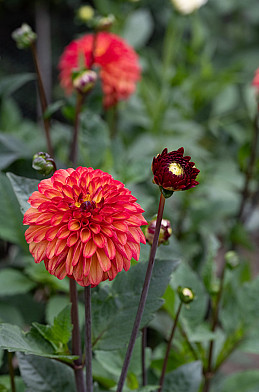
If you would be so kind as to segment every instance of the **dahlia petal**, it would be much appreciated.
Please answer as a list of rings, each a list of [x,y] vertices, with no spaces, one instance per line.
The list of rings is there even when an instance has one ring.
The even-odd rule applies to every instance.
[[[25,212],[23,220],[23,224],[26,225],[35,224],[35,223],[37,220],[42,214],[36,209],[32,207]]]
[[[92,258],[84,258],[83,267],[83,275],[86,276],[88,275],[90,271],[91,259]]]
[[[125,233],[117,232],[116,235],[117,233],[117,238],[119,242],[121,245],[125,245],[127,242],[127,234]]]
[[[47,201],[48,199],[45,195],[40,193],[39,191],[35,191],[29,198],[27,202],[31,204],[32,207],[38,208],[36,207],[40,206],[43,201]]]
[[[48,259],[50,259],[54,256],[55,252],[55,248],[57,240],[57,239],[52,240],[54,241],[48,242],[46,250],[46,255]]]
[[[124,259],[122,255],[118,252],[117,252],[116,256],[113,261],[113,262],[115,265],[118,272],[121,272],[123,268],[124,264],[123,259]]]
[[[111,268],[111,262],[110,260],[105,253],[103,249],[99,248],[98,248],[96,252],[97,257],[101,266],[102,270],[106,272],[107,271]]]
[[[86,258],[89,258],[90,257],[96,252],[97,246],[93,240],[89,240],[84,246],[83,252],[83,256]]]
[[[35,234],[33,238],[33,241],[36,243],[41,242],[44,238],[45,240],[46,230],[47,230],[46,226],[42,226],[44,227],[40,227],[40,229],[35,232]]]
[[[38,263],[42,261],[45,257],[46,251],[46,247],[47,243],[46,241],[42,241],[42,242],[35,244],[34,250],[34,254],[33,254],[35,262]]]
[[[75,245],[79,238],[79,236],[78,232],[72,232],[67,239],[66,243],[68,247],[70,247],[74,245]]]
[[[106,238],[100,233],[99,234],[93,235],[93,239],[94,243],[98,246],[96,247],[103,248],[105,246],[106,242]]]
[[[91,231],[87,228],[83,228],[82,230],[81,228],[80,234],[80,238],[83,243],[84,243],[88,242],[91,237]]]
[[[107,256],[111,259],[113,259],[114,258],[116,254],[116,250],[115,246],[113,242],[110,238],[107,238],[107,242],[105,246],[104,245],[104,250]]]
[[[57,235],[60,229],[60,227],[59,226],[55,226],[50,228],[46,231],[45,239],[49,241],[52,241]]]
[[[63,252],[67,245],[66,242],[66,240],[61,239],[57,239],[55,249],[55,256],[58,256]]]
[[[89,227],[91,231],[95,234],[98,234],[99,233],[101,229],[100,225],[94,223],[90,223]]]
[[[52,199],[55,197],[60,197],[61,195],[61,193],[59,191],[52,188],[53,189],[46,189],[44,192],[44,194],[47,198]]]
[[[140,245],[138,244],[133,243],[129,242],[126,245],[130,248],[132,255],[133,258],[137,261],[139,259],[140,249]]]
[[[56,213],[56,214],[52,216],[50,223],[51,223],[51,226],[56,226],[60,224],[61,223],[64,216],[65,215],[61,212],[62,213]]]
[[[101,228],[101,232],[106,236],[111,237],[113,236],[113,231],[107,226],[102,226]]]
[[[123,233],[127,232],[128,228],[128,226],[126,222],[123,222],[113,221],[113,224],[112,224],[115,228],[115,229],[123,232]],[[117,217],[116,218],[117,220]]]
[[[81,222],[80,221],[75,219],[71,219],[68,224],[68,229],[72,231],[76,231],[80,229],[81,225]]]
[[[75,266],[79,261],[82,253],[83,245],[81,242],[78,242],[78,243],[74,248],[73,258],[72,265]]]
[[[65,268],[68,275],[72,275],[73,273],[73,255],[74,249],[75,248],[71,247],[68,252],[67,255],[65,262]]]
[[[64,185],[62,189],[62,191],[64,195],[64,196],[68,197],[68,198],[73,200],[73,195],[74,197],[73,192],[71,186],[65,185]]]
[[[111,267],[109,271],[107,271],[108,277],[110,281],[114,279],[119,271],[118,271],[114,265],[111,265]]]
[[[61,263],[56,267],[55,274],[56,277],[61,280],[65,278],[67,275],[66,270],[64,266],[64,262]]]
[[[70,234],[71,233],[67,226],[65,225],[61,227],[60,228],[57,234],[57,236],[58,238],[63,239],[67,238]]]
[[[99,263],[98,259],[96,255],[93,255],[90,267],[89,275],[88,276],[91,283],[91,284],[96,285],[97,285],[102,281],[103,271]]]

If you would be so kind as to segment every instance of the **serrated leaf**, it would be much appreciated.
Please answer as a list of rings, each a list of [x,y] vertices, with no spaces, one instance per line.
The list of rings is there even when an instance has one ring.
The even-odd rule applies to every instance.
[[[14,351],[22,352],[27,354],[31,354],[44,357],[62,359],[67,361],[71,361],[76,357],[68,355],[57,355],[54,350],[51,344],[41,336],[41,334],[33,327],[29,332],[25,333],[17,326],[9,324],[4,323],[0,325],[0,347],[7,350],[11,352],[16,352]]]
[[[202,365],[200,361],[195,361],[179,367],[174,371],[166,374],[163,388],[163,392],[198,392],[200,385],[202,381]]]
[[[39,184],[39,180],[27,178],[26,177],[18,176],[12,173],[7,173],[7,176],[11,184],[17,198],[20,205],[21,213],[22,211],[23,215],[30,206],[31,205],[27,202],[32,193],[37,190],[38,184]]]
[[[74,377],[73,370],[69,367],[63,364],[53,360],[32,356],[31,355],[27,356],[23,354],[19,353],[18,358],[19,366],[22,377],[27,387],[26,392],[75,392],[76,390],[74,381]]]
[[[0,217],[1,215],[0,224],[0,238],[1,238],[12,243],[18,244],[22,246],[26,246],[24,235],[24,228],[22,224],[22,215],[19,208],[16,197],[14,193],[11,185],[8,179],[4,174],[0,173],[0,192],[1,196],[0,211]]]
[[[96,290],[92,298],[92,304],[93,313],[92,317],[93,323],[93,344],[99,350],[113,350],[123,348],[127,344],[131,331],[135,317],[146,272],[147,264],[141,262],[134,266],[127,272],[122,272],[118,275],[109,290],[106,285],[105,290]],[[167,261],[157,260],[155,264],[145,308],[140,328],[143,328],[151,320],[154,313],[162,306],[163,302],[161,298],[169,282],[171,274],[178,264],[178,261]]]
[[[63,346],[67,344],[71,337],[72,328],[71,319],[71,305],[69,304],[55,317],[53,325],[44,325],[37,323],[33,323],[33,325],[45,339],[49,341],[57,351],[62,350]]]
[[[9,268],[8,268],[1,270],[0,279],[0,296],[4,296],[22,294],[26,293],[36,286],[34,282],[33,282],[29,279],[21,272],[17,270]]]

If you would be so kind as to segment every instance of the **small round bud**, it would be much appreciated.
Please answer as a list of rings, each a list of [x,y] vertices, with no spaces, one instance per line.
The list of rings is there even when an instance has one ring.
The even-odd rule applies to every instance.
[[[44,175],[48,175],[55,171],[56,167],[54,160],[51,157],[48,153],[42,152],[37,152],[33,157],[32,167],[40,173]]]
[[[36,33],[33,32],[31,28],[28,24],[24,23],[21,27],[17,29],[12,33],[12,37],[15,41],[19,49],[25,49],[31,46],[32,43],[35,42],[35,41],[37,37]]]
[[[238,254],[234,251],[231,250],[231,251],[226,252],[225,257],[224,255],[225,259],[227,268],[229,268],[231,270],[235,269],[239,264],[239,258]]]
[[[182,288],[184,287],[179,286],[177,290],[177,292],[182,303],[187,304],[191,303],[194,300],[195,296],[194,292],[190,288],[186,287]]]
[[[78,73],[75,73],[73,79],[73,85],[76,90],[81,94],[85,94],[91,91],[95,84],[97,79],[97,73],[94,71],[90,70],[86,70]]]
[[[92,20],[94,16],[94,10],[91,6],[87,5],[83,5],[85,6],[81,6],[77,11],[77,18],[82,22],[87,22],[92,21]]]
[[[158,241],[158,245],[163,244],[168,244],[168,240],[172,233],[172,229],[171,226],[170,221],[166,219],[162,219],[161,224]],[[145,237],[147,241],[150,245],[152,245],[154,237],[155,230],[157,221],[156,217],[149,222],[147,227],[145,229]]]
[[[100,31],[107,30],[111,28],[115,21],[115,19],[114,15],[111,14],[105,17],[100,17],[96,19],[96,25],[95,23],[96,30]]]

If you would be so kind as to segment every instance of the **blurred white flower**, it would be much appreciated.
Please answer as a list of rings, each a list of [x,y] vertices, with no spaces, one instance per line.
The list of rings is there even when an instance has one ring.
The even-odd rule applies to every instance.
[[[207,3],[208,0],[171,0],[171,1],[175,7],[180,13],[185,14],[189,14],[199,8],[206,3]]]

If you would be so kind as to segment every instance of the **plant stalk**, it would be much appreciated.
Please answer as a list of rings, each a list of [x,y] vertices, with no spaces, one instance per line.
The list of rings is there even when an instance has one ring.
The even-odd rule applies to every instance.
[[[142,330],[142,337],[141,354],[142,372],[142,385],[145,386],[147,385],[147,377],[146,366],[145,355],[145,351],[147,344],[147,329],[145,326]]]
[[[71,147],[69,158],[70,160],[73,164],[73,166],[76,166],[78,157],[78,145],[79,127],[79,123],[80,115],[84,98],[84,96],[82,94],[78,93],[77,96],[76,106],[75,117],[74,127],[73,138],[72,142]]]
[[[220,303],[222,296],[223,292],[224,280],[226,268],[226,260],[225,262],[221,273],[220,282],[220,286],[218,294],[216,300],[212,321],[212,326],[211,331],[213,332],[215,331],[218,324],[219,314]],[[212,369],[212,364],[214,345],[214,340],[211,340],[210,342],[208,354],[208,361],[207,368],[204,372],[205,381],[204,384],[203,388],[203,392],[209,392],[210,387],[210,383],[215,370]]]
[[[75,279],[70,279],[70,301],[72,305],[71,308],[71,321],[73,326],[72,335],[72,355],[78,356],[78,359],[74,360],[74,372],[76,384],[76,388],[77,392],[86,392],[84,382],[83,370],[82,357],[81,343],[79,323],[78,312],[78,299],[76,283]]]
[[[122,392],[126,377],[132,353],[134,347],[140,324],[144,310],[145,305],[147,297],[154,264],[160,230],[163,213],[164,209],[165,199],[161,192],[159,205],[158,210],[156,227],[154,235],[154,238],[150,253],[149,261],[144,282],[139,304],[129,343],[123,365],[117,389],[117,392]]]
[[[168,360],[171,347],[177,324],[182,307],[182,302],[180,302],[175,318],[174,322],[170,336],[167,346],[167,348],[163,364],[161,375],[159,383],[160,387],[159,386],[158,392],[162,392],[164,381],[166,370]]]
[[[8,351],[7,353],[8,363],[9,373],[11,389],[11,392],[16,392],[15,380],[13,364],[12,360],[13,356],[11,352]]]
[[[90,286],[86,286],[84,291],[85,299],[85,340],[86,356],[85,360],[86,366],[86,391],[89,392],[93,392],[92,368],[92,353],[91,332],[91,288]]]
[[[48,106],[44,87],[43,83],[39,66],[38,58],[35,44],[34,41],[31,45],[31,50],[37,77],[39,94],[41,106],[43,122],[44,126],[46,142],[47,142],[48,153],[53,157],[54,157],[54,153],[51,141],[50,134],[50,123],[48,118],[45,118],[45,113],[47,109],[47,105]]]

